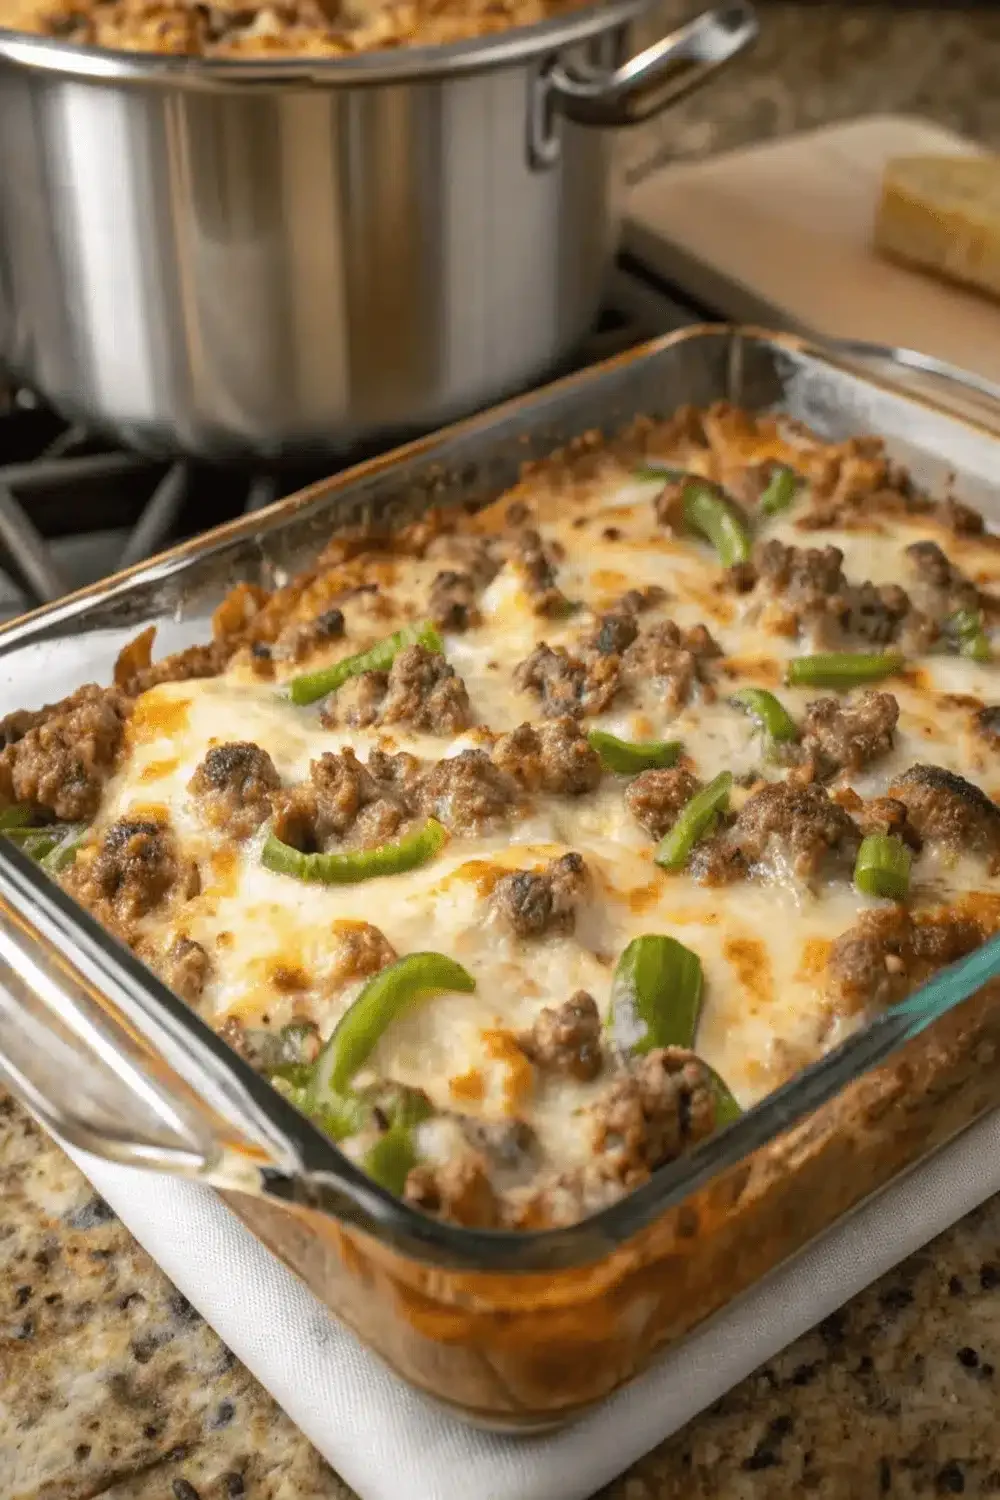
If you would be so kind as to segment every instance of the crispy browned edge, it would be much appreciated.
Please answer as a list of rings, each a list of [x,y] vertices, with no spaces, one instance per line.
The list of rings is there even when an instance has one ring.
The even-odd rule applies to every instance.
[[[588,1267],[537,1274],[444,1270],[409,1258],[313,1210],[224,1191],[221,1196],[247,1227],[308,1285],[322,1301],[407,1381],[465,1415],[488,1426],[527,1431],[563,1423],[632,1379],[663,1351],[774,1270],[844,1215],[999,1103],[1000,984],[997,980],[908,1044],[889,1064],[856,1080],[808,1120],[713,1179],[629,1241]],[[307,569],[248,622],[243,611],[249,590],[239,584],[217,613],[214,626],[217,672],[240,645],[270,633],[295,611],[300,588],[315,575]],[[641,418],[614,440],[589,432],[527,470],[559,486],[570,478],[593,477],[604,452],[641,454],[660,425]],[[326,564],[357,554],[364,538],[356,532],[327,548]],[[148,660],[149,638],[124,653],[128,676]]]

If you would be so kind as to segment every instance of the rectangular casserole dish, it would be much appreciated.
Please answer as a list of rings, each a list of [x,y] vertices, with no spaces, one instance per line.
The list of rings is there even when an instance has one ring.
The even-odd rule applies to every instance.
[[[0,840],[0,1074],[58,1137],[109,1159],[182,1173],[212,1183],[243,1222],[404,1378],[474,1421],[523,1432],[565,1422],[633,1377],[655,1357],[1000,1101],[998,941],[989,943],[878,1019],[629,1197],[575,1226],[538,1233],[479,1232],[431,1220],[383,1192],[6,840]],[[430,504],[489,500],[514,481],[521,464],[590,429],[616,430],[637,415],[726,399],[756,412],[782,410],[831,440],[875,431],[922,485],[951,492],[998,520],[992,477],[1000,470],[1000,439],[925,402],[854,374],[799,340],[739,329],[702,328],[683,331],[288,499],[0,631],[0,692],[4,709],[48,702],[90,679],[109,679],[120,648],[151,623],[165,653],[205,639],[214,607],[240,579],[272,588],[301,567],[336,527],[375,514],[402,524]]]

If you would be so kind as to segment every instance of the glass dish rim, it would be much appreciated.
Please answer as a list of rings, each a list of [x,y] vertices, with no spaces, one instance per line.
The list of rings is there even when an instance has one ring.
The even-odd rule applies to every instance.
[[[315,1190],[343,1179],[344,1153],[217,1037],[211,1027],[17,850],[3,840],[2,863],[20,877],[30,910],[50,909],[75,951],[81,943],[102,954],[112,970],[125,975],[211,1059],[210,1068],[235,1079],[294,1149],[299,1166],[292,1174],[265,1167],[265,1197],[309,1206],[366,1232],[423,1264],[456,1271],[522,1276],[593,1264],[625,1244],[722,1173],[775,1141],[891,1057],[903,1044],[1000,974],[1000,937],[994,938],[874,1019],[685,1156],[657,1170],[645,1184],[576,1223],[549,1230],[476,1230],[430,1217],[366,1179],[371,1222],[360,1225],[317,1199]],[[700,324],[686,327],[377,457],[181,544],[155,558],[0,626],[0,660],[32,640],[40,629],[84,615],[91,604],[125,595],[137,584],[166,578],[243,538],[265,536],[296,516],[407,462],[432,460],[435,451],[462,436],[497,426],[503,418],[590,385],[599,378],[684,342],[725,335],[733,353],[747,340],[826,364],[857,377],[859,372],[808,339],[749,326]],[[907,391],[864,373],[865,383],[934,411],[998,444],[1000,437],[986,425],[942,407],[922,393]]]

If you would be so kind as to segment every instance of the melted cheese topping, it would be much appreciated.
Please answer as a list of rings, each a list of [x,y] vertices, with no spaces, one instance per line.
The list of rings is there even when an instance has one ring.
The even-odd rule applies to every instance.
[[[350,744],[363,759],[376,744],[436,761],[478,742],[475,729],[451,739],[409,733],[326,729],[316,708],[294,707],[276,683],[261,683],[239,659],[221,679],[159,685],[137,704],[126,763],[108,790],[100,822],[154,806],[167,811],[182,847],[202,868],[202,893],[184,906],[181,930],[205,946],[214,966],[200,1006],[215,1025],[231,1014],[251,1024],[278,1027],[295,1015],[311,1016],[327,1036],[361,987],[337,979],[336,936],[341,923],[375,922],[399,954],[430,947],[459,959],[476,977],[476,993],[437,996],[388,1028],[371,1061],[375,1073],[426,1089],[437,1104],[494,1119],[516,1114],[529,1119],[550,1151],[571,1162],[585,1149],[577,1113],[600,1086],[536,1074],[509,1040],[542,1010],[586,989],[606,1013],[615,960],[633,936],[670,933],[699,955],[705,974],[704,1007],[695,1047],[748,1105],[841,1038],[846,1021],[831,1020],[822,989],[829,944],[873,905],[844,878],[808,886],[781,870],[717,890],[656,868],[655,843],[626,810],[624,778],[607,774],[592,796],[534,798],[527,815],[484,837],[453,837],[431,865],[353,886],[322,887],[270,872],[259,863],[262,834],[240,846],[225,842],[203,822],[187,784],[211,745],[247,739],[266,749],[285,784],[307,779],[312,759]],[[609,712],[583,722],[628,739],[679,738],[699,778],[761,768],[761,747],[752,722],[725,701],[730,688],[746,683],[774,688],[795,718],[821,693],[782,687],[786,661],[809,647],[765,629],[747,598],[721,590],[719,565],[706,545],[670,535],[655,519],[651,486],[608,462],[598,478],[566,489],[526,479],[516,492],[559,557],[558,585],[585,608],[559,623],[535,616],[515,566],[505,565],[480,598],[481,624],[446,638],[447,658],[468,686],[474,721],[497,733],[541,717],[537,700],[514,689],[513,670],[540,641],[571,647],[598,613],[631,588],[659,584],[668,596],[638,624],[669,617],[682,627],[706,623],[726,654],[712,665],[715,701],[697,697],[673,715],[652,688],[619,693]],[[971,727],[974,709],[996,694],[996,667],[936,654],[883,686],[897,696],[901,711],[894,751],[852,782],[863,796],[875,795],[916,761],[953,768],[1000,796],[1000,765]],[[758,526],[757,536],[842,548],[849,580],[900,581],[900,552],[911,540],[935,536],[967,575],[988,584],[1000,574],[998,555],[981,540],[946,537],[927,519],[879,521],[863,532],[797,532],[795,510]],[[513,937],[491,909],[489,892],[503,871],[538,868],[568,849],[582,853],[594,878],[572,934],[530,942]],[[377,565],[382,592],[346,601],[347,637],[286,671],[288,676],[363,648],[407,619],[421,619],[440,560],[395,558]],[[915,863],[911,905],[931,904],[971,889],[996,890],[980,862],[944,859],[927,850]],[[504,531],[503,500],[470,524],[482,534]],[[163,919],[154,913],[145,923],[155,936]]]

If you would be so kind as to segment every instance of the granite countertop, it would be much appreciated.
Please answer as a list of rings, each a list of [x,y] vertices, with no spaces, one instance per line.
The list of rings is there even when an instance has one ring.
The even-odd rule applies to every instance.
[[[351,1500],[351,1493],[145,1255],[75,1169],[11,1101],[0,1098],[0,1498],[14,1500]],[[773,1500],[806,1494],[825,1497],[1000,1495],[1000,1417],[997,1406],[1000,1360],[1000,1200],[994,1200],[927,1247],[760,1370],[604,1491],[600,1500]],[[627,139],[627,160],[633,173],[667,153],[691,156],[866,112],[914,112],[1000,145],[1000,10],[951,6],[932,11],[885,5],[761,4],[762,38],[754,57],[737,62],[713,89]]]
[[[673,157],[696,157],[866,114],[917,114],[1000,149],[1000,92],[996,82],[1000,65],[1000,9],[991,5],[914,6],[904,3],[833,4],[807,0],[791,4],[757,0],[761,34],[751,54],[734,62],[703,90],[658,119],[621,135],[624,152],[632,174]],[[650,20],[642,32],[643,43],[669,30],[669,23],[698,9],[698,0],[661,0],[667,26]]]
[[[12,1500],[352,1500],[352,1494],[140,1248],[64,1156],[13,1102],[0,1096],[0,1497]],[[964,1220],[782,1353],[602,1492],[600,1500],[771,1500],[812,1495],[823,1499],[1000,1494],[1000,1418],[997,1413],[1000,1358],[1000,1197]]]

